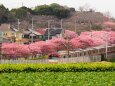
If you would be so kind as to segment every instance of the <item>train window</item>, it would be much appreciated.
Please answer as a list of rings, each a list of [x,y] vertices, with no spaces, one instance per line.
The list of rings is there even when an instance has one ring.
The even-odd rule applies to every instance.
[[[112,48],[108,47],[108,51],[111,51],[111,49]]]
[[[97,50],[94,50],[95,55],[97,52]]]
[[[93,55],[95,52],[95,50],[92,50]]]
[[[99,49],[99,53],[101,53],[101,49]]]
[[[86,54],[86,52],[84,52],[84,57]]]
[[[88,53],[89,54],[91,54],[89,50]]]
[[[72,57],[72,55],[69,55],[69,57]]]
[[[73,57],[75,57],[75,53],[74,52]]]
[[[75,56],[78,57],[77,53],[76,52]]]
[[[93,51],[90,50],[90,53],[93,54]]]
[[[82,52],[82,56],[84,56],[84,52]]]
[[[113,47],[113,51],[115,51],[115,47]]]
[[[88,51],[86,51],[86,55],[88,55]]]
[[[74,57],[74,54],[71,54],[71,57]]]
[[[79,56],[81,56],[81,53],[79,53]]]
[[[95,53],[93,51],[95,50],[93,50],[89,52],[91,52],[91,54]]]
[[[98,52],[97,48],[94,53],[97,54],[95,53],[99,53]]]
[[[64,58],[66,58],[65,54],[63,57]]]
[[[111,51],[115,50],[113,49],[115,48],[111,47]]]
[[[80,56],[78,52],[77,56],[78,54],[78,58]]]
[[[115,51],[115,47],[112,47],[112,51]]]
[[[101,49],[101,52],[103,52],[103,49]]]
[[[104,49],[102,47],[102,52],[104,52]]]
[[[101,50],[100,48],[100,53],[104,53],[105,51],[105,49],[103,47]]]

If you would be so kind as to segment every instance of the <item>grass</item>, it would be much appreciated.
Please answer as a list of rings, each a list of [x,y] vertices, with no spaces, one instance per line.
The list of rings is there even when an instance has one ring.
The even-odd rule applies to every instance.
[[[22,72],[18,73],[0,73],[0,86],[115,86],[115,72],[31,72],[27,73],[25,72]]]

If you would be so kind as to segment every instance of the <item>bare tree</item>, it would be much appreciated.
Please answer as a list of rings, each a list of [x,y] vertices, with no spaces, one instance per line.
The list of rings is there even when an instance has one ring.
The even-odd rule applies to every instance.
[[[110,12],[108,11],[106,12],[104,12],[103,15],[109,18],[112,18],[112,16]]]
[[[79,11],[89,11],[90,9],[90,5],[86,4],[82,6],[80,6],[79,9],[78,7]]]

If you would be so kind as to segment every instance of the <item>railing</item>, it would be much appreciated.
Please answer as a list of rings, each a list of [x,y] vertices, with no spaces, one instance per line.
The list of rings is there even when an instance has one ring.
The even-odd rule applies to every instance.
[[[0,64],[14,64],[27,63],[45,63],[43,64],[52,63],[71,63],[84,62],[97,62],[101,61],[101,56],[99,55],[95,56],[89,56],[77,57],[65,58],[53,59],[55,60],[51,59],[47,59],[33,60],[20,60],[22,59],[18,60],[11,60],[13,59],[9,60],[0,60]]]

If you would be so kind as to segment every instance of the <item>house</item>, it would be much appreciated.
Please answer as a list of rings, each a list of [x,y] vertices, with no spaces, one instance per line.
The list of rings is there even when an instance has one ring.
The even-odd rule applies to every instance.
[[[45,41],[45,36],[44,35],[46,31],[46,29],[45,28],[42,28],[35,30],[42,35],[39,35],[39,39]]]
[[[3,43],[5,39],[5,43],[7,41],[12,42],[13,40],[13,36],[15,35],[14,31],[11,30],[10,25],[11,24],[1,24],[0,27],[0,32],[4,33],[3,34]]]
[[[48,29],[47,27],[45,34],[44,34],[46,41],[48,38],[51,39],[54,37],[58,37],[56,38],[61,37],[62,37],[63,29],[61,28],[50,28]]]
[[[5,33],[3,34],[5,38],[6,36],[8,38],[13,36],[14,34],[10,27],[10,24],[1,24],[0,27],[0,32],[1,32]]]
[[[0,27],[0,32],[3,32],[3,41],[6,42],[20,42],[22,39],[23,35],[20,31],[13,27],[9,24],[1,24]]]
[[[11,28],[13,32],[14,30],[15,42],[21,42],[21,41],[23,38],[23,33],[21,32],[17,29],[12,27],[13,28]]]
[[[27,30],[23,32],[24,36],[24,38],[32,40],[31,39],[33,38],[33,41],[35,41],[39,39],[42,35],[42,34],[34,30],[30,29]]]

